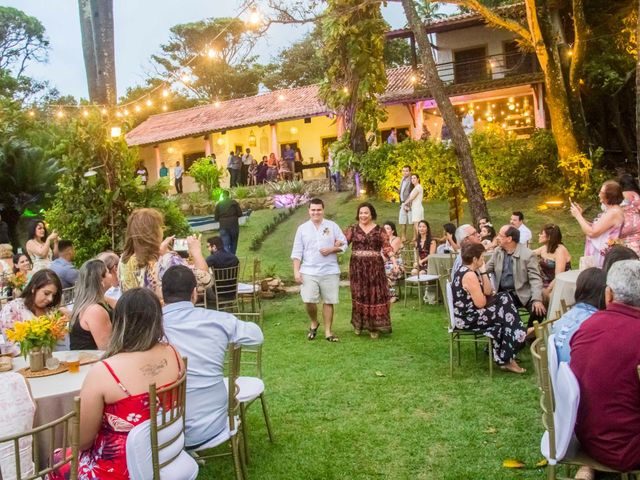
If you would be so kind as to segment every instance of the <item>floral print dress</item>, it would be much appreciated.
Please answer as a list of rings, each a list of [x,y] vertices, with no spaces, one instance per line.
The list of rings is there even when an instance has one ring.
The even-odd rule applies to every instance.
[[[389,256],[392,251],[387,235],[381,227],[377,225],[366,234],[359,225],[353,225],[347,228],[345,235],[348,242],[352,247],[352,253],[350,261],[349,275],[352,298],[352,324],[355,329],[387,333],[391,333],[390,306],[389,290],[384,265],[383,254]]]
[[[150,418],[149,403],[149,396],[147,392],[136,395],[131,395],[121,382],[107,362],[102,361],[120,388],[128,396],[113,403],[104,405],[102,424],[92,447],[81,452],[78,467],[78,480],[90,480],[94,479],[107,480],[129,480],[126,456],[126,443],[129,432],[136,426],[144,422]],[[68,465],[48,475],[47,480],[66,480],[70,478]],[[62,449],[55,452],[54,461],[61,460]],[[183,375],[182,369],[179,367],[178,380]],[[179,366],[178,355],[175,349],[171,346],[173,350]]]
[[[509,363],[524,344],[526,332],[513,301],[509,294],[505,292],[498,292],[495,298],[483,308],[478,308],[474,305],[471,295],[462,287],[462,278],[467,272],[471,271],[468,267],[463,265],[455,274],[452,282],[453,309],[457,329],[478,332],[488,337],[492,338],[494,359],[500,366]]]

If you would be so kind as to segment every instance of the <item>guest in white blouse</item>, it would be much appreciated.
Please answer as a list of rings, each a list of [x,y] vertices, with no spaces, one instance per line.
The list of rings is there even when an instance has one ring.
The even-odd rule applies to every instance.
[[[0,347],[2,353],[9,353],[15,355],[20,355],[20,347],[6,339],[6,330],[13,328],[16,323],[30,320],[35,317],[47,314],[59,308],[62,297],[62,289],[60,281],[56,274],[47,268],[33,274],[31,279],[24,289],[20,297],[8,303],[0,312],[0,327],[6,343]]]

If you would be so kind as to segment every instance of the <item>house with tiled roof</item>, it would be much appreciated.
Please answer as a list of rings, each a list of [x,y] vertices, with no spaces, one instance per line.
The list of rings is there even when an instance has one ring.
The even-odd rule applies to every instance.
[[[137,146],[153,181],[157,179],[161,161],[171,168],[179,160],[186,168],[197,158],[215,154],[219,166],[226,167],[228,152],[249,149],[257,160],[273,152],[279,158],[285,145],[300,148],[305,166],[304,179],[324,176],[328,146],[342,134],[345,127],[341,117],[329,109],[319,97],[319,85],[301,87],[275,91],[152,116],[128,133],[125,139],[130,146]],[[460,117],[473,115],[473,130],[481,130],[492,123],[520,135],[528,135],[536,128],[546,128],[543,79],[534,55],[519,51],[513,32],[487,26],[479,15],[471,12],[428,22],[426,29],[433,42],[439,74]],[[414,64],[387,70],[388,84],[380,99],[388,114],[387,120],[379,125],[379,139],[384,142],[393,127],[397,129],[399,141],[406,137],[420,138],[426,135],[439,140],[443,133],[443,123],[436,104],[425,85],[414,57]],[[386,35],[390,38],[406,38],[414,44],[410,30],[393,30]],[[505,12],[513,16],[522,15],[522,6],[510,4]],[[198,189],[191,179],[185,178],[185,191]]]

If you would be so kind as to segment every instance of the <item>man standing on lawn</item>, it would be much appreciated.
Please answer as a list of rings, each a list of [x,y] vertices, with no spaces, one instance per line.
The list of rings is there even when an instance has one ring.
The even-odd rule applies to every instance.
[[[332,327],[334,307],[339,301],[339,287],[340,271],[337,259],[337,253],[343,253],[347,247],[347,240],[339,226],[334,222],[324,219],[324,202],[318,198],[314,198],[310,201],[308,211],[310,220],[299,226],[296,233],[291,257],[293,261],[293,269],[295,281],[302,286],[300,292],[311,322],[307,336],[308,340],[313,340],[316,336],[319,325],[317,304],[322,300],[323,306],[322,310],[323,316],[325,337],[327,341],[334,342],[339,341],[338,337],[333,334]]]
[[[409,209],[404,207],[404,202],[408,199],[413,187],[411,180],[411,168],[406,164],[402,169],[402,179],[399,188],[394,189],[399,193],[400,201],[399,222],[398,222],[401,229],[401,238],[403,242],[406,240],[407,225],[412,225]]]

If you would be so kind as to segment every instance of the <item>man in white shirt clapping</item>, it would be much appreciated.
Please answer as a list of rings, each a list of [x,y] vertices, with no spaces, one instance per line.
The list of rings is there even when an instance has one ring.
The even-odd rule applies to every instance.
[[[324,203],[320,198],[315,198],[310,201],[308,209],[310,220],[299,226],[297,230],[291,255],[293,262],[294,277],[297,283],[301,284],[301,295],[311,322],[307,338],[312,341],[316,336],[319,325],[317,304],[322,300],[325,337],[329,342],[336,342],[340,340],[333,334],[332,328],[334,305],[338,304],[340,271],[337,259],[337,253],[346,251],[347,241],[339,226],[334,222],[324,219]]]

